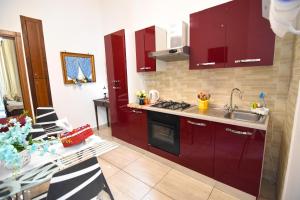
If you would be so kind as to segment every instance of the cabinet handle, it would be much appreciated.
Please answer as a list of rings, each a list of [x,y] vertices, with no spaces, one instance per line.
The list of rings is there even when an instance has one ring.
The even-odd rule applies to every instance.
[[[209,62],[205,63],[198,63],[197,66],[211,66],[217,64],[214,62]]]
[[[132,110],[132,112],[138,114],[142,114],[144,112],[136,110]]]
[[[259,58],[255,59],[247,59],[235,60],[235,63],[248,63],[259,62],[262,60]]]
[[[120,87],[117,87],[113,86],[113,89],[117,90],[115,89],[120,89]]]
[[[198,126],[206,127],[207,125],[204,123],[199,123],[188,120],[187,122],[190,124]]]
[[[151,69],[151,67],[141,67],[140,70],[146,70]]]
[[[245,135],[252,136],[253,134],[253,133],[246,131],[241,131],[235,130],[228,128],[224,129],[227,131],[225,132],[228,132],[240,135]]]

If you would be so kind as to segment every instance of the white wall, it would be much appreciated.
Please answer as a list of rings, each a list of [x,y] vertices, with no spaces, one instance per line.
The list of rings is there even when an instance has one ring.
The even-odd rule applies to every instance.
[[[300,144],[299,146],[300,140],[300,95],[299,97],[300,91],[300,81],[299,83],[299,89],[298,93],[296,109],[295,112],[293,132],[292,135],[290,151],[289,156],[287,169],[285,181],[284,185],[283,194],[281,198],[283,200],[287,199],[290,200],[299,200],[300,198],[300,193],[299,189],[300,181],[300,175],[299,171],[300,167]]]
[[[152,0],[148,1],[144,0],[101,0],[102,27],[104,35],[123,28],[126,30],[126,45],[127,61],[128,81],[129,97],[131,102],[135,101],[135,92],[138,90],[143,89],[143,82],[140,74],[136,72],[135,42],[134,31],[145,28],[154,25],[156,25],[164,29],[167,29],[170,23],[183,20],[189,24],[189,14],[195,12],[230,1],[228,0],[209,0],[211,1],[203,0]]]
[[[41,19],[43,23],[44,36],[51,89],[54,107],[60,117],[67,117],[74,126],[78,126],[85,123],[89,123],[95,126],[95,119],[93,103],[93,99],[102,97],[102,89],[106,82],[106,71],[103,59],[104,48],[101,45],[103,39],[102,28],[100,22],[101,15],[100,14],[101,1],[97,0],[65,0],[61,1],[57,0],[28,0],[24,1],[16,0],[0,0],[0,29],[21,32],[20,15]],[[96,83],[85,84],[81,87],[70,85],[64,85],[60,57],[60,51],[66,51],[73,52],[94,54],[95,58],[96,78]],[[106,119],[104,109],[100,117],[100,124],[106,123]]]
[[[92,100],[96,98],[102,97],[102,88],[106,83],[105,55],[104,48],[103,36],[117,30],[125,28],[126,32],[127,67],[128,75],[128,82],[130,102],[135,100],[135,91],[143,88],[143,83],[141,77],[136,72],[134,31],[153,25],[165,28],[173,21],[182,20],[189,22],[189,14],[210,7],[230,1],[228,0],[153,0],[149,1],[135,0],[44,0],[28,0],[24,1],[16,0],[0,0],[0,29],[21,32],[20,15],[41,19],[43,23],[45,43],[48,66],[53,103],[60,117],[67,117],[74,126],[78,126],[85,123],[89,123],[95,126],[95,118]],[[65,50],[71,52],[95,54],[96,76],[98,82],[83,85],[81,88],[68,85],[64,85],[61,67],[59,52]],[[100,122],[102,124],[106,122],[105,113],[101,111]]]

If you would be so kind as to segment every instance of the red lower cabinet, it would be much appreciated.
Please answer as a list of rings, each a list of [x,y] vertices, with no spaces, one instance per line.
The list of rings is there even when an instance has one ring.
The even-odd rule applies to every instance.
[[[134,109],[129,108],[129,112],[128,116],[129,116],[128,124],[128,128],[126,131],[128,134],[128,142],[134,145],[144,149],[148,149],[148,136],[147,131],[148,133],[147,118],[147,111],[144,110]]]
[[[259,192],[262,168],[262,164],[264,152],[265,135],[265,131],[229,125],[215,123],[215,164],[214,168],[215,172],[215,179],[226,184],[255,196],[258,196]]]
[[[185,166],[207,176],[212,177],[214,176],[214,135],[215,137],[214,130],[214,123],[206,121],[194,119],[186,118],[182,117],[180,121],[180,147],[181,151],[180,156],[180,162]]]

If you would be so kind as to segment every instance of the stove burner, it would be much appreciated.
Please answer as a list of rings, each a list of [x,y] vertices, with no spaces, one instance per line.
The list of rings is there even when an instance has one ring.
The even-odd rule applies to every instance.
[[[161,101],[153,105],[152,106],[152,107],[163,108],[173,110],[183,110],[189,108],[191,105],[187,103],[183,102],[166,101]]]

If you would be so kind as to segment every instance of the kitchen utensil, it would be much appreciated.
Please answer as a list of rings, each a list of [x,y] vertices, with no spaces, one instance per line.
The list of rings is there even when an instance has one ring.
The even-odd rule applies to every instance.
[[[159,99],[159,92],[156,90],[150,90],[149,92],[149,96],[150,104],[152,104],[156,103]]]

